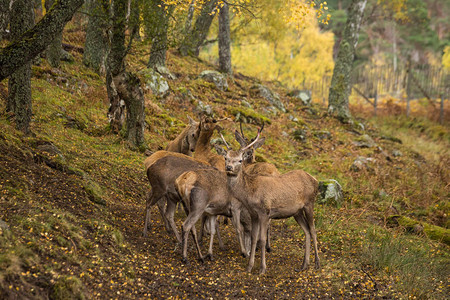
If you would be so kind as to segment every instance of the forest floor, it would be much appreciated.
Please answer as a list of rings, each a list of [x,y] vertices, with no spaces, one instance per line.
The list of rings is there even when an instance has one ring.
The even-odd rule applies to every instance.
[[[171,90],[166,97],[157,97],[146,90],[146,144],[151,152],[163,148],[187,124],[187,116],[196,117],[209,104],[216,117],[245,118],[244,131],[253,136],[262,119],[266,119],[266,144],[258,150],[257,159],[272,162],[283,172],[298,168],[304,169],[319,180],[336,179],[343,187],[345,199],[338,203],[316,203],[315,214],[322,268],[299,271],[303,255],[303,232],[293,219],[271,222],[272,251],[267,255],[267,273],[259,277],[259,252],[252,274],[246,272],[247,259],[240,256],[236,236],[231,224],[219,226],[225,245],[223,250],[214,244],[214,261],[198,262],[193,247],[189,251],[190,265],[181,263],[181,250],[174,236],[166,232],[156,207],[152,210],[151,229],[147,238],[142,237],[145,201],[149,187],[143,167],[144,153],[130,149],[122,137],[111,133],[107,124],[108,101],[103,79],[81,64],[81,54],[74,52],[76,63],[63,63],[59,69],[53,69],[44,61],[33,69],[33,136],[23,136],[3,110],[0,116],[0,299],[48,298],[57,299],[217,298],[292,299],[381,298],[416,298],[445,299],[450,293],[450,253],[448,244],[431,237],[420,228],[433,224],[441,237],[448,238],[450,141],[449,124],[440,125],[420,115],[408,119],[398,115],[383,114],[376,118],[368,117],[360,107],[353,111],[358,121],[353,125],[343,125],[329,116],[321,105],[303,106],[298,99],[286,96],[287,90],[279,83],[263,83],[278,93],[288,112],[268,113],[266,100],[250,93],[250,87],[259,81],[237,73],[229,83],[229,90],[224,92],[198,77],[201,71],[215,67],[193,58],[182,58],[173,52],[169,52],[168,67],[178,78],[169,82]],[[130,54],[129,70],[145,70],[145,49],[139,47]],[[413,231],[392,221],[391,216],[406,216],[421,223]],[[351,164],[359,157],[371,158],[361,170],[352,169]],[[232,140],[232,133],[239,125],[231,122],[224,125],[227,140]],[[77,34],[65,36],[67,43],[81,43]],[[3,108],[7,83],[1,82],[0,91]],[[184,218],[184,213],[176,213],[178,227]],[[243,99],[251,106],[243,109]]]

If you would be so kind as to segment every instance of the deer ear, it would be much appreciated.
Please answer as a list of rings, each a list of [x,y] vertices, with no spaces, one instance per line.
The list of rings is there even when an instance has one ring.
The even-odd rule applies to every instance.
[[[265,137],[264,137],[260,139],[253,145],[254,150],[255,149],[256,149],[260,147],[264,144],[265,140]]]
[[[247,146],[247,142],[245,140],[237,130],[235,130],[235,138],[241,146],[242,147],[243,147]]]
[[[220,146],[216,144],[214,146],[218,154],[224,156],[225,158],[227,151],[225,149]]]
[[[243,160],[245,161],[252,162],[253,160],[253,154],[254,152],[252,148],[245,150],[242,156]]]

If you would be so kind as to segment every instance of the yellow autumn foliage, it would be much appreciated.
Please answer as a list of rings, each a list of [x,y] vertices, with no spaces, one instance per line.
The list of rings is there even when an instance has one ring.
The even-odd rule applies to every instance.
[[[444,50],[444,53],[442,59],[442,64],[445,70],[446,70],[450,71],[450,46],[446,46]]]
[[[304,82],[318,82],[326,75],[331,76],[334,66],[333,55],[334,36],[332,32],[320,30],[316,13],[312,10],[305,14],[300,28],[298,18],[290,15],[290,7],[284,3],[276,1],[266,5],[267,10],[261,12],[261,18],[247,25],[245,32],[235,37],[231,46],[232,58],[232,65],[235,71],[264,80],[277,80],[291,88],[301,87]],[[218,51],[216,43],[201,53],[202,58],[213,62],[217,62]]]

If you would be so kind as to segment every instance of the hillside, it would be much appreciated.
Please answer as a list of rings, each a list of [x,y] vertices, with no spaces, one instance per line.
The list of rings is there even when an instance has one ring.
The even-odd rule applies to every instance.
[[[368,119],[359,118],[355,125],[343,125],[327,115],[325,108],[318,104],[306,107],[278,83],[263,83],[278,94],[288,112],[273,111],[267,101],[250,91],[257,80],[240,74],[228,81],[229,91],[222,91],[198,76],[202,71],[214,69],[212,65],[193,58],[183,58],[170,51],[167,66],[178,78],[168,81],[171,91],[166,97],[158,97],[146,90],[147,151],[132,151],[120,136],[110,133],[106,116],[108,105],[103,79],[80,64],[81,55],[74,51],[75,63],[63,63],[59,70],[52,69],[45,60],[33,68],[33,136],[25,136],[16,130],[2,109],[0,122],[0,299],[45,298],[59,299],[110,298],[283,298],[419,298],[442,299],[449,295],[449,191],[450,135],[448,122],[443,126],[421,117],[407,119],[400,116],[384,116]],[[266,144],[257,151],[257,160],[273,162],[282,172],[302,168],[320,180],[335,179],[343,186],[344,199],[338,202],[316,202],[315,214],[322,268],[299,272],[303,251],[303,233],[292,219],[272,222],[272,252],[267,255],[268,274],[261,276],[244,272],[248,261],[239,255],[235,234],[231,224],[220,226],[226,249],[214,248],[215,261],[197,262],[193,248],[188,252],[192,262],[188,266],[181,264],[181,250],[173,236],[167,234],[155,206],[152,211],[152,228],[148,238],[142,237],[145,199],[149,187],[143,168],[144,155],[162,148],[184,128],[188,115],[197,119],[201,112],[210,108],[214,116],[245,120],[245,132],[252,137],[263,120]],[[146,50],[138,46],[129,56],[129,66],[144,80]],[[223,123],[228,142],[233,140],[233,131],[239,127],[239,122]],[[403,220],[418,220],[419,225],[409,226]],[[0,83],[1,96],[6,93],[6,81]],[[177,224],[181,225],[184,215],[177,212]],[[77,36],[68,35],[68,42],[77,42]],[[360,168],[351,166],[361,156]]]

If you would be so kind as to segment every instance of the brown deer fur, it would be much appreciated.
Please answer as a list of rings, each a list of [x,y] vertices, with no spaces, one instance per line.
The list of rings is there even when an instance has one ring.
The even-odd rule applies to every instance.
[[[250,214],[252,223],[251,244],[251,250],[249,264],[247,270],[249,273],[254,265],[256,246],[259,238],[262,244],[266,244],[267,232],[270,219],[281,219],[288,218],[292,216],[302,228],[305,233],[306,242],[305,245],[305,254],[302,269],[306,269],[310,261],[310,254],[311,238],[312,236],[315,253],[315,262],[316,268],[320,268],[320,261],[318,256],[317,239],[313,216],[313,208],[318,189],[318,183],[316,179],[309,174],[301,170],[296,170],[277,176],[265,176],[249,174],[243,167],[244,154],[249,147],[256,143],[259,137],[259,132],[257,138],[251,144],[236,151],[229,149],[226,151],[222,149],[222,153],[225,158],[227,178],[227,186],[233,196],[243,204],[248,210]],[[261,247],[261,264],[260,273],[265,273],[266,269],[265,252],[265,247]]]

